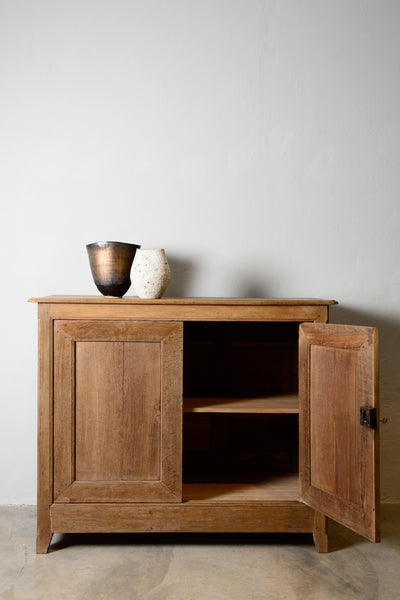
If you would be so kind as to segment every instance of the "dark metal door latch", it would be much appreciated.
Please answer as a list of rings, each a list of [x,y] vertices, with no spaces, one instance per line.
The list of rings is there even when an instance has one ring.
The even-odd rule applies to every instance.
[[[376,408],[367,406],[362,406],[364,407],[360,407],[360,424],[371,429],[376,429],[377,425]]]

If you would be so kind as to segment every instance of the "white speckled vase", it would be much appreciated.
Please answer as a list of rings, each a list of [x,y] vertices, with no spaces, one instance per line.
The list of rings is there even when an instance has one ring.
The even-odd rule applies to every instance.
[[[164,249],[138,249],[136,252],[131,273],[132,285],[135,292],[140,298],[147,299],[154,299],[161,298],[167,288],[171,277],[170,268],[166,258]]]

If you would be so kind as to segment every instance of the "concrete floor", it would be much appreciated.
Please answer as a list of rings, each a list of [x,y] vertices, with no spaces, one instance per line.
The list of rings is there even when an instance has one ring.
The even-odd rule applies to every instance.
[[[383,507],[382,542],[375,545],[337,525],[330,523],[330,554],[317,554],[309,535],[221,535],[113,535],[54,535],[49,555],[35,555],[35,507],[0,507],[0,599],[5,600],[109,600],[265,600],[326,600],[347,599],[380,600],[400,600],[400,505]]]

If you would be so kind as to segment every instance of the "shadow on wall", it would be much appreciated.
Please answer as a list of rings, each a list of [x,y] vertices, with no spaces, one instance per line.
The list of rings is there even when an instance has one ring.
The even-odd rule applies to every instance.
[[[187,259],[184,259],[168,254],[167,258],[171,272],[171,280],[166,293],[167,296],[177,296],[184,297],[188,295],[193,279],[195,268],[194,262]]]
[[[381,486],[383,502],[400,502],[400,446],[398,442],[400,435],[400,368],[400,320],[386,318],[376,314],[349,309],[339,305],[332,308],[330,312],[330,322],[336,323],[377,327],[379,331],[380,369],[380,418],[387,417],[389,422],[380,428],[381,450]]]
[[[238,296],[246,298],[267,298],[271,296],[271,293],[267,285],[258,279],[252,279],[249,277],[241,277],[237,287],[238,291]]]
[[[191,286],[193,281],[196,270],[195,262],[168,254],[167,258],[171,271],[171,280],[166,295],[176,297],[174,296],[184,297],[190,295]],[[236,278],[235,293],[235,297],[254,298],[268,298],[271,294],[270,289],[258,277],[251,278],[248,274],[244,275],[239,271]]]

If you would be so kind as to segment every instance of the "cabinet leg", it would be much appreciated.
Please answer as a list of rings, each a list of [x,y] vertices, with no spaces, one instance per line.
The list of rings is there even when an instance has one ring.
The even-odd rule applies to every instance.
[[[36,549],[36,553],[41,554],[46,554],[50,545],[53,533],[51,529],[50,520],[50,513],[49,508],[37,508],[37,528]]]
[[[47,532],[45,536],[45,534],[38,534],[36,540],[36,553],[39,554],[46,554],[48,551],[51,541],[53,533],[51,532]]]
[[[315,512],[314,518],[313,533],[313,538],[316,549],[318,552],[323,553],[328,552],[328,520],[325,516],[318,512]]]

